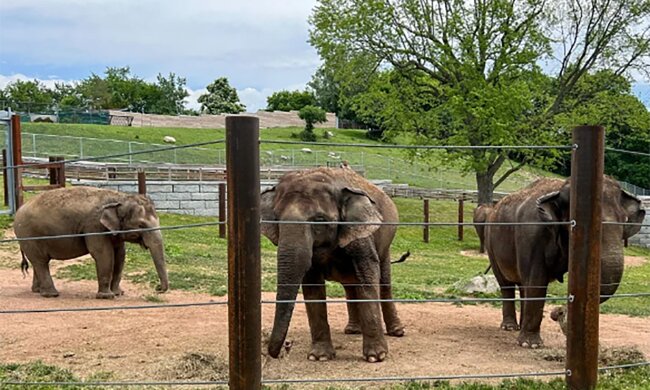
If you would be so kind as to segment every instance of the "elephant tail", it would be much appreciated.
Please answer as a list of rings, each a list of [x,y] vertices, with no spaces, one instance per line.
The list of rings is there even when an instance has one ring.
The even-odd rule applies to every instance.
[[[29,264],[25,255],[23,254],[25,253],[21,250],[22,261],[21,262],[21,269],[24,279],[29,273]]]
[[[407,251],[406,253],[401,256],[398,260],[394,261],[391,262],[391,264],[401,263],[405,261],[410,255],[410,251]]]

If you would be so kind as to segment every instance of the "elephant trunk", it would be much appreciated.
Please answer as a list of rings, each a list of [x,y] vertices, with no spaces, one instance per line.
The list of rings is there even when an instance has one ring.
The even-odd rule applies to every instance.
[[[309,243],[297,245],[295,242],[287,243],[280,242],[278,250],[277,299],[279,301],[290,301],[276,304],[274,322],[272,333],[269,341],[268,348],[269,355],[274,358],[278,357],[284,343],[290,323],[299,287],[305,274],[311,265],[312,249],[312,243],[308,238]]]
[[[606,296],[611,296],[617,291],[624,272],[624,254],[623,241],[619,239],[620,235],[616,235],[611,239],[607,239],[603,238],[602,246],[601,265],[601,284],[600,291],[601,297],[600,302],[601,304],[610,298]]]
[[[164,253],[164,246],[161,231],[151,231],[143,235],[143,239],[145,244],[149,250],[153,260],[160,282],[160,284],[157,288],[158,291],[163,292],[167,291],[169,286],[168,278]]]

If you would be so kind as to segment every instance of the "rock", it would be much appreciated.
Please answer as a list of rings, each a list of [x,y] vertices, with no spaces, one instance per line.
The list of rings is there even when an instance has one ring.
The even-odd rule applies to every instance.
[[[499,285],[494,275],[480,275],[473,278],[466,282],[461,281],[456,283],[455,286],[456,290],[469,294],[474,293],[494,293],[499,291]]]
[[[551,312],[550,316],[552,320],[557,321],[564,335],[567,336],[568,330],[567,331],[568,323],[568,313],[566,305],[563,306],[555,307]]]
[[[163,139],[164,142],[167,143],[176,143],[176,139],[174,137],[170,136],[165,136]]]
[[[76,354],[73,352],[67,352],[63,354],[63,357],[66,358],[70,358],[75,356]]]
[[[330,131],[326,131],[327,138],[328,137],[330,138],[334,136],[334,133]]]
[[[273,152],[271,151],[266,151],[265,153],[269,156],[273,156]]]
[[[282,155],[280,156],[281,160],[286,161],[290,159],[288,156]]]
[[[305,153],[312,153],[312,150],[308,148],[302,148],[301,151]]]

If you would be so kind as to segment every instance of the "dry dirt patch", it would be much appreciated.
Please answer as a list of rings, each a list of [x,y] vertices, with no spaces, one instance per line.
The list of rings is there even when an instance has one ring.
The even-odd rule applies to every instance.
[[[227,371],[227,309],[225,305],[201,307],[64,313],[14,314],[0,314],[0,362],[25,362],[39,360],[68,369],[83,378],[98,372],[111,372],[117,380],[176,380],[222,379]],[[465,306],[432,303],[404,305],[398,307],[407,332],[404,338],[388,338],[390,351],[387,362],[371,365],[361,360],[361,336],[344,335],[342,331],[347,318],[344,304],[330,304],[328,310],[333,340],[337,353],[336,360],[325,362],[310,362],[306,358],[311,343],[304,305],[297,305],[288,338],[294,343],[289,353],[279,360],[263,357],[263,377],[268,378],[309,378],[411,376],[460,374],[557,371],[563,369],[563,362],[546,360],[540,352],[523,349],[515,345],[516,333],[499,331],[500,309],[483,305]],[[18,268],[10,270],[0,269],[0,310],[131,305],[147,304],[146,296],[153,294],[148,289],[125,282],[126,296],[110,301],[93,300],[97,282],[55,280],[61,295],[57,298],[46,299],[30,292],[30,278],[23,279]],[[601,315],[601,344],[605,347],[625,348],[635,346],[646,356],[650,356],[649,319],[614,315]],[[562,350],[565,340],[557,324],[547,317],[541,326],[548,350]],[[161,296],[166,303],[225,301],[225,298],[172,290]],[[263,329],[266,334],[272,326],[273,305],[263,305]],[[272,299],[274,294],[265,294],[263,298]]]

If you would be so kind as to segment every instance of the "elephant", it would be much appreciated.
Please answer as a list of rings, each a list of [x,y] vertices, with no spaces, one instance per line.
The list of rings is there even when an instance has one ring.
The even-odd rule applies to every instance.
[[[390,258],[390,247],[396,231],[396,225],[378,225],[382,222],[398,222],[398,211],[391,199],[379,188],[349,168],[325,168],[321,167],[288,173],[281,178],[276,186],[261,193],[261,212],[263,221],[276,221],[333,222],[329,224],[262,223],[261,231],[278,247],[277,254],[277,301],[273,327],[268,346],[269,355],[276,359],[284,343],[293,312],[295,299],[300,285],[306,300],[326,300],[325,280],[337,281],[343,285],[347,299],[392,300]],[[363,333],[363,358],[369,362],[380,362],[386,358],[388,350],[381,322],[382,313],[388,335],[398,337],[404,336],[404,329],[393,302],[373,302],[347,303],[349,319],[344,333]],[[313,344],[307,358],[316,362],[335,358],[325,303],[306,303]],[[366,224],[337,224],[337,222],[361,222]]]
[[[555,280],[562,282],[564,275],[568,270],[568,261],[570,225],[488,225],[486,231],[486,241],[489,260],[501,289],[502,298],[515,298],[515,286],[519,288],[520,296],[524,298],[542,298],[546,296],[548,284]],[[569,221],[570,178],[565,180],[555,179],[540,179],[521,190],[505,197],[497,203],[487,222],[554,222]],[[601,303],[607,300],[606,296],[614,294],[622,278],[624,267],[624,240],[640,231],[640,226],[604,224],[602,228],[601,281]],[[540,327],[543,315],[544,300],[521,301],[520,323],[517,322],[514,301],[503,301],[501,329],[509,331],[519,329],[518,345],[528,348],[538,348],[544,345],[540,334]],[[622,190],[618,182],[605,175],[603,184],[602,221],[641,223],[645,216],[645,211],[636,197]]]
[[[16,213],[14,223],[15,234],[19,238],[128,230],[142,228],[158,228],[160,224],[153,202],[147,196],[91,187],[80,186],[69,188],[63,188],[47,191],[37,195],[20,208]],[[157,290],[162,293],[168,289],[168,281],[162,236],[159,230],[151,231],[74,237],[70,238],[20,241],[20,247],[23,257],[21,266],[24,273],[28,268],[27,260],[33,264],[33,275],[32,291],[37,292],[44,297],[55,297],[59,295],[50,276],[49,263],[51,259],[64,260],[72,259],[89,253],[95,261],[99,287],[95,298],[102,299],[110,299],[123,294],[120,284],[125,258],[125,242],[136,243],[150,251],[160,282]]]
[[[480,204],[473,210],[473,223],[485,223],[493,209],[491,205],[485,204]],[[476,232],[480,241],[480,246],[479,253],[485,253],[485,225],[475,225]]]

